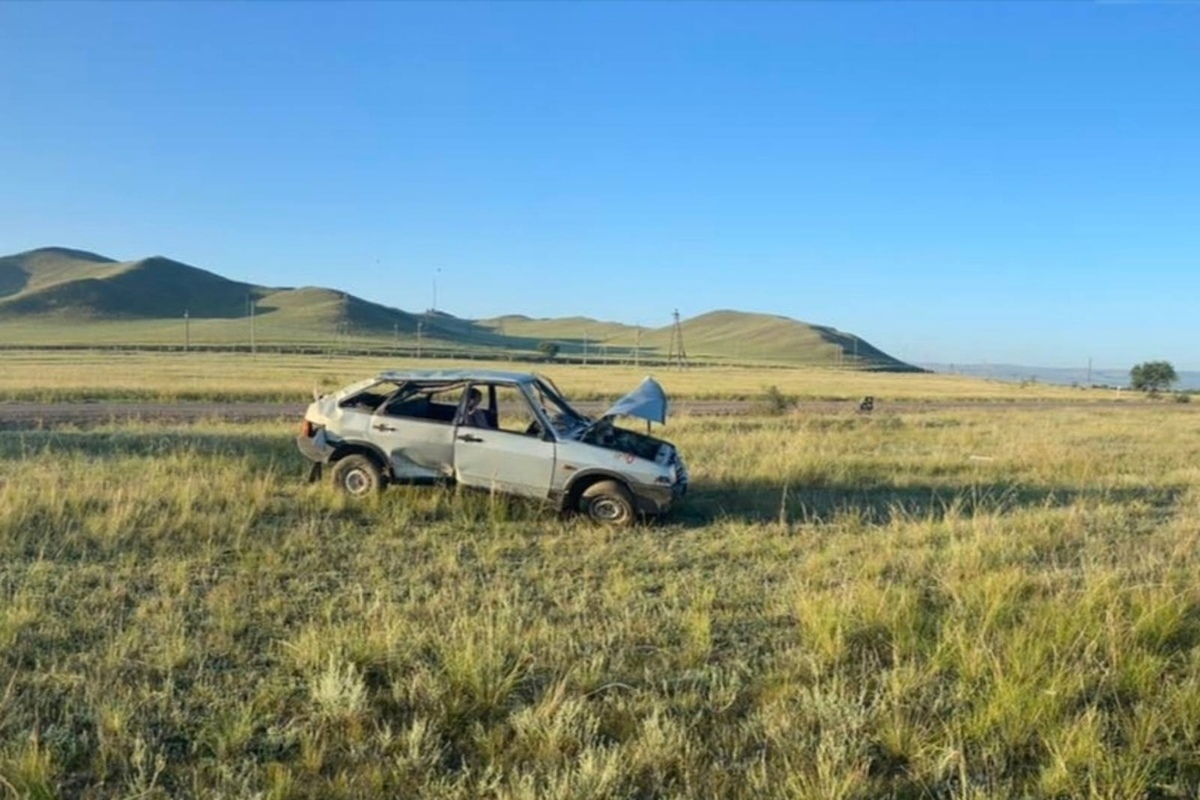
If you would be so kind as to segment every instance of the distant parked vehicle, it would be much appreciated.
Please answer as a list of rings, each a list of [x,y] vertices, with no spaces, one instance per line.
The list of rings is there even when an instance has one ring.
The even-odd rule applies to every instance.
[[[620,415],[664,423],[668,401],[660,385],[650,377],[596,419],[574,411],[550,380],[538,374],[484,370],[415,370],[384,372],[315,400],[308,408],[297,443],[302,454],[314,463],[314,479],[328,465],[334,487],[357,498],[375,493],[387,483],[437,479],[498,492],[547,500],[563,510],[581,512],[598,523],[627,526],[640,516],[662,515],[688,490],[688,471],[674,444],[613,424]]]

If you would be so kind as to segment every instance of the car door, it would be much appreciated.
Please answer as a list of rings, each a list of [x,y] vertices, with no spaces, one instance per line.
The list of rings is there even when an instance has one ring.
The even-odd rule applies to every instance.
[[[380,406],[370,420],[369,439],[386,453],[396,480],[418,480],[450,477],[454,471],[454,420],[462,388],[461,384],[453,387],[428,386]]]
[[[556,445],[547,423],[539,416],[520,384],[475,384],[485,398],[487,416],[496,427],[479,427],[462,424],[456,425],[454,444],[454,468],[457,481],[465,485],[506,493],[541,498],[548,496],[555,463]]]

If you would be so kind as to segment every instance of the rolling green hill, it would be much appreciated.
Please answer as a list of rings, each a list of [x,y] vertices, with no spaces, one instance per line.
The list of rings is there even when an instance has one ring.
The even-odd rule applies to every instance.
[[[691,358],[794,364],[862,366],[871,369],[903,370],[908,367],[855,335],[781,316],[721,309],[680,322],[685,352]],[[540,319],[511,315],[478,321],[479,325],[507,335],[562,342],[565,353],[582,357],[585,340],[591,357],[630,353],[635,348],[659,358],[672,354],[672,326],[647,328],[580,317]]]
[[[47,248],[0,259],[0,316],[51,314],[72,317],[151,319],[179,317],[186,311],[199,318],[231,318],[245,315],[248,310],[248,298],[255,287],[230,280],[210,272],[159,256],[128,262],[117,262],[92,253],[61,248]]]
[[[478,354],[535,354],[540,341],[558,342],[563,358],[665,360],[672,352],[673,325],[650,328],[578,317],[535,319],[517,314],[473,321],[438,312],[416,314],[382,305],[332,289],[316,287],[287,288],[254,286],[160,256],[123,263],[87,251],[50,247],[0,258],[0,346],[194,346],[223,347],[272,346],[411,351],[415,348]],[[681,322],[680,331],[690,360],[795,365],[838,365],[867,369],[905,371],[914,369],[851,334],[779,316],[720,309]]]
[[[90,252],[60,248],[46,248],[0,258],[0,300],[13,295],[32,292],[61,282],[103,277],[122,265],[113,260]]]

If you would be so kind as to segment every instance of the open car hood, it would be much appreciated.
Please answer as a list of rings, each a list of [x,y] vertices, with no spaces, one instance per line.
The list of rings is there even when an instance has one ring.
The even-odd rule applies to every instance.
[[[646,377],[634,390],[620,399],[603,414],[604,417],[625,416],[635,417],[662,424],[666,423],[668,401],[664,391],[660,384],[651,377]]]

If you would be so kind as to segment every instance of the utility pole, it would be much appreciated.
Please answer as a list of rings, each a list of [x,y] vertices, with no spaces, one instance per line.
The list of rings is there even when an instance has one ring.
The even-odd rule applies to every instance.
[[[339,338],[341,349],[344,354],[348,354],[349,344],[349,325],[348,302],[347,295],[343,292],[341,298],[341,302],[339,324]]]
[[[1092,384],[1092,359],[1090,356],[1088,359],[1087,375],[1087,379],[1086,383],[1089,388]]]
[[[190,323],[189,312],[186,308],[184,313],[185,331],[184,353],[189,352],[190,348]]]
[[[422,356],[422,340],[423,322],[418,319],[416,332],[417,334],[416,356],[419,360]]]
[[[668,362],[677,366],[681,369],[687,367],[687,357],[683,341],[683,334],[680,319],[680,314],[677,308],[673,313],[673,324],[668,357]]]

